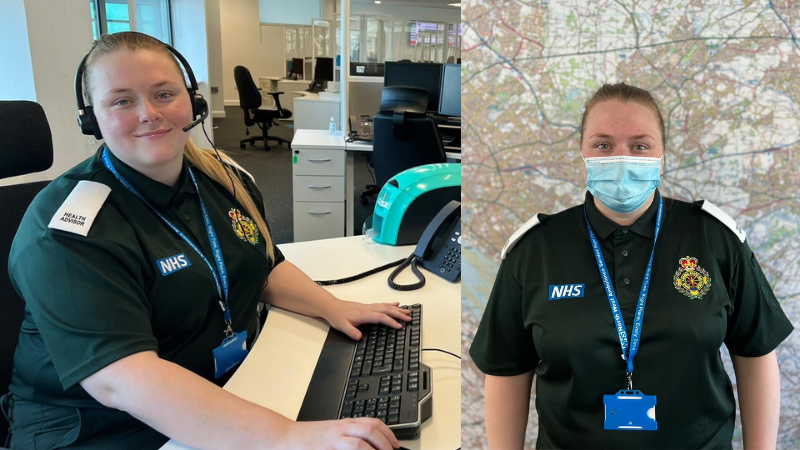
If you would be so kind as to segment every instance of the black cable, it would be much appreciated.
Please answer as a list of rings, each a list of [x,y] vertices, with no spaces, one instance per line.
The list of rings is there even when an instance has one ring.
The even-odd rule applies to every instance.
[[[201,127],[206,138],[211,145],[214,150],[218,160],[224,168],[228,176],[231,183],[232,188],[232,192],[234,200],[234,209],[237,209],[236,192],[236,186],[231,175],[227,165],[223,160],[220,155],[218,150],[210,138],[205,128],[205,122],[201,122]],[[235,215],[234,219],[236,222],[237,230],[239,226],[238,219],[238,215]]]
[[[334,280],[327,280],[315,281],[315,283],[321,286],[329,286],[342,284],[358,280],[393,267],[400,265],[405,259],[401,259],[384,265],[361,273],[356,275],[340,279]]]
[[[436,348],[425,348],[420,351],[436,351],[440,352],[445,353],[454,357],[458,358],[460,361],[461,357],[451,352],[444,350]]]
[[[426,281],[424,276],[417,267],[417,257],[413,252],[409,257],[404,260],[390,275],[388,279],[388,284],[392,289],[400,291],[411,291],[419,289],[425,285]],[[410,265],[413,272],[418,280],[418,282],[410,285],[400,285],[395,283],[394,280],[398,274],[404,270],[404,269]]]
[[[370,174],[373,181],[372,185],[373,184],[377,184],[374,172],[371,170],[370,169],[369,161],[370,157],[369,156],[365,158],[365,165],[367,169],[367,170]]]

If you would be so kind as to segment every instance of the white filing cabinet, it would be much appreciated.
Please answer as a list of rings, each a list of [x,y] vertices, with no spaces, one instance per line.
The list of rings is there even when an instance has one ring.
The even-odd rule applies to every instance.
[[[345,142],[341,132],[332,135],[326,130],[297,130],[292,142],[294,242],[341,237],[345,236]]]

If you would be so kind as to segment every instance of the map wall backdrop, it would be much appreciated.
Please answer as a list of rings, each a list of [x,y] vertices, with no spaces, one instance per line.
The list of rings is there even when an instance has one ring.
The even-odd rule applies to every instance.
[[[584,104],[601,84],[623,81],[648,89],[660,105],[667,127],[666,171],[660,190],[667,196],[689,201],[708,199],[732,216],[747,233],[747,239],[795,329],[800,327],[800,40],[800,4],[782,1],[680,0],[623,0],[471,1],[463,3],[462,127],[464,231],[462,298],[462,448],[484,449],[483,378],[466,353],[484,310],[499,264],[499,254],[505,240],[535,212],[554,213],[583,202],[585,179],[581,168],[578,129]],[[777,350],[783,386],[778,448],[800,449],[800,338],[796,331]],[[537,416],[531,408],[526,447],[535,445]],[[735,389],[734,372],[725,346],[721,350]],[[733,448],[742,448],[741,427],[738,421]]]

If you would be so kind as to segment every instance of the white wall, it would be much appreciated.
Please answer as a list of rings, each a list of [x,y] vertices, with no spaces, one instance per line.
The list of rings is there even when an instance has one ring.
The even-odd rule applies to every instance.
[[[211,99],[209,80],[209,60],[208,41],[206,23],[206,7],[205,0],[171,0],[173,43],[173,47],[183,55],[189,63],[199,86],[199,92],[207,100]],[[210,144],[203,134],[202,124],[191,129],[190,136],[201,148],[211,148]],[[213,129],[212,122],[209,117],[205,122],[205,130],[213,141]],[[209,108],[213,109],[213,105],[209,103]]]
[[[209,70],[209,81],[210,87],[217,87],[219,92],[210,94],[210,106],[212,110],[212,117],[225,117],[224,106],[223,66],[222,61],[222,41],[220,17],[220,0],[206,0],[206,19],[208,50]]]
[[[271,35],[262,36],[259,18],[259,9],[258,0],[219,0],[220,8],[220,26],[222,41],[222,68],[224,101],[225,105],[238,106],[238,95],[233,77],[233,70],[235,66],[242,65],[248,68],[256,81],[259,76],[281,76],[279,72],[271,71],[268,64],[269,54],[280,54],[280,59],[283,59],[283,38]]]
[[[0,100],[29,100],[34,101],[36,97],[34,84],[27,25],[25,17],[25,0],[0,0],[0,49]]]
[[[46,172],[2,180],[2,185],[43,180],[55,178],[93,153],[96,147],[94,139],[81,134],[76,122],[77,110],[74,95],[74,76],[80,60],[91,47],[92,37],[90,10],[88,2],[81,0],[61,0],[57,2],[44,2],[40,0],[24,0],[24,16],[16,19],[24,20],[27,26],[27,35],[36,101],[43,107],[51,128],[54,148],[54,166]]]

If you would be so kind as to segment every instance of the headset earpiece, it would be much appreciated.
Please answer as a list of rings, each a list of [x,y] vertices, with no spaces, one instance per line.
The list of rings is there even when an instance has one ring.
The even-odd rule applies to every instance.
[[[83,135],[93,135],[97,140],[103,139],[102,134],[96,120],[92,106],[84,106],[83,113],[79,113],[77,120]]]

